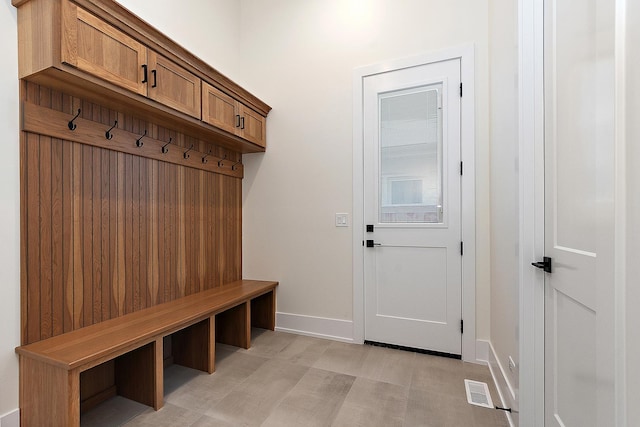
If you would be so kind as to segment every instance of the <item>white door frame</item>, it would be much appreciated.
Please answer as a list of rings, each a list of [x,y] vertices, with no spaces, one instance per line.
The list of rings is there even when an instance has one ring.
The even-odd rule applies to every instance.
[[[518,0],[518,21],[519,43],[518,73],[519,77],[518,99],[519,105],[519,238],[520,242],[519,255],[519,393],[518,398],[520,426],[544,426],[544,274],[529,264],[534,261],[541,260],[544,254],[544,53],[544,19],[543,2],[539,0]]]
[[[461,77],[463,84],[463,96],[461,102],[461,159],[465,165],[461,183],[462,239],[464,243],[464,255],[462,261],[462,314],[464,322],[464,333],[462,337],[462,358],[466,361],[476,362],[476,323],[475,290],[476,286],[475,223],[475,96],[474,84],[475,72],[474,45],[467,45],[420,55],[357,68],[353,75],[353,341],[362,344],[364,340],[364,248],[362,244],[364,237],[364,151],[363,128],[364,124],[363,85],[365,77],[395,70],[459,58],[461,63]]]

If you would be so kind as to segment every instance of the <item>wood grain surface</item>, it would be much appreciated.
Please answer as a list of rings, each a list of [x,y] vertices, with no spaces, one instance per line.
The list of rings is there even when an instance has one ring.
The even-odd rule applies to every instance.
[[[79,126],[72,134],[82,142],[68,140],[55,133],[24,131],[21,136],[21,239],[22,345],[31,343],[221,285],[241,278],[241,178],[169,162],[93,145],[83,138],[94,139],[99,135],[82,134],[78,137]],[[183,160],[182,152],[192,144],[201,152],[211,152],[214,159],[228,159],[223,167],[231,174],[230,164],[240,161],[241,155],[165,128],[75,97],[31,83],[22,82],[22,101],[54,117],[61,112],[67,118],[80,107],[82,124],[91,123],[105,132],[117,119],[114,144],[125,135],[141,135],[146,128],[149,137],[142,149],[153,146],[154,142],[173,140],[169,148]],[[127,142],[135,149],[135,139]]]

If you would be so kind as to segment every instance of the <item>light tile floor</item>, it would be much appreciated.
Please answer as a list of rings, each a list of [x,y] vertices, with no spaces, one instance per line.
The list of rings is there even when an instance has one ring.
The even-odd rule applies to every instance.
[[[464,385],[464,378],[488,382],[493,400],[499,399],[487,367],[451,359],[377,347],[342,343],[303,336],[255,329],[252,338],[252,347],[247,350],[219,344],[216,351],[216,372],[212,375],[175,365],[168,367],[165,372],[165,406],[157,412],[148,407],[120,397],[113,398],[83,416],[82,426],[190,426],[197,427],[220,426],[295,426],[366,426],[499,427],[509,425],[502,411],[474,406],[467,403]]]

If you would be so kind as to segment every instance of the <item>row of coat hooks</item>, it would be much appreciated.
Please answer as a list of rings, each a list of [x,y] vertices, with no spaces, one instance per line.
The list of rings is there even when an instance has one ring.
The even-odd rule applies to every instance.
[[[79,108],[76,115],[68,122],[68,126],[69,130],[74,131],[77,127],[75,120],[81,115],[81,109]],[[113,125],[105,133],[105,138],[110,141],[113,137],[113,130],[117,125],[119,121],[115,120]],[[160,148],[163,154],[169,153],[169,145],[171,145],[173,141],[173,137],[170,137],[168,142]],[[141,140],[148,135],[146,128],[144,132],[135,142],[137,147],[142,147],[145,143]],[[208,163],[207,157],[212,156],[212,150],[211,149],[201,157],[202,164]],[[194,149],[194,144],[192,144],[187,150],[182,153],[185,160],[190,158],[189,152]],[[224,157],[218,161],[218,167],[223,167],[227,159],[227,154],[224,154]],[[234,172],[242,161],[237,161],[231,165],[231,168]]]

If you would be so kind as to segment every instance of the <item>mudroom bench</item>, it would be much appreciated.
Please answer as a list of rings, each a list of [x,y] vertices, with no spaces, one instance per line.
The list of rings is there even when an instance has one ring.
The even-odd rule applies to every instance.
[[[113,361],[115,373],[115,387],[111,392],[159,409],[163,406],[163,340],[170,335],[172,358],[174,363],[211,373],[215,370],[215,341],[245,348],[250,347],[251,326],[273,330],[275,326],[275,289],[279,282],[267,281],[240,280],[220,287],[198,293],[17,348],[20,360],[21,416],[23,426],[39,426],[50,425],[79,426],[81,407],[80,394],[82,373],[103,363]]]

